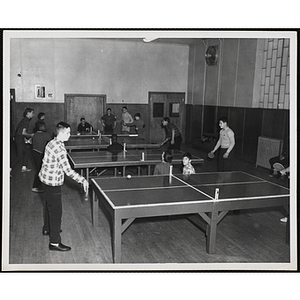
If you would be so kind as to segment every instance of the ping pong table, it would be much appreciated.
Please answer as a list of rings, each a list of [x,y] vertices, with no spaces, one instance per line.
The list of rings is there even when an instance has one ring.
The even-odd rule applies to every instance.
[[[105,149],[109,146],[111,141],[110,136],[106,135],[77,135],[79,136],[74,136],[65,142],[65,148],[70,152],[73,150],[96,150]],[[124,135],[118,136],[118,143],[125,145],[125,149],[151,149],[160,148],[160,144],[156,143],[152,143],[152,142],[145,139],[141,138],[134,134],[132,135]]]
[[[187,176],[181,175],[139,176],[129,179],[121,177],[111,178],[95,178],[90,181],[93,192],[92,201],[92,211],[93,225],[98,226],[98,213],[99,201],[107,209],[113,221],[112,237],[113,253],[113,261],[121,264],[121,238],[122,234],[136,218],[172,215],[185,215],[194,217],[193,222],[202,228],[206,235],[206,251],[210,254],[216,252],[216,242],[217,226],[230,210],[236,210],[271,207],[289,207],[289,189],[246,173],[237,171],[238,172],[223,172],[199,173]]]
[[[123,171],[123,175],[125,177],[126,167],[133,166],[138,166],[138,175],[140,175],[140,166],[147,166],[148,175],[150,175],[151,170],[151,166],[155,165],[161,162],[162,150],[158,149],[146,149],[144,150],[130,149],[126,151],[108,151],[104,150],[95,152],[75,152],[67,153],[71,164],[74,169],[78,169],[85,170],[86,178],[89,181],[89,176],[90,170],[96,168],[101,167],[105,168],[114,167],[114,175],[117,176],[117,168],[122,167]],[[172,150],[173,157],[172,164],[181,164],[184,152],[177,150]],[[192,156],[192,164],[203,163],[205,160],[196,156]]]

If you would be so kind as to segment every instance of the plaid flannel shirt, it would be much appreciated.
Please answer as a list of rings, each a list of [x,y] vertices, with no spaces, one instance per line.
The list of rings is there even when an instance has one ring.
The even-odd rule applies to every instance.
[[[59,186],[63,185],[64,181],[64,172],[68,176],[74,180],[79,183],[84,183],[85,178],[80,175],[73,170],[70,165],[67,156],[67,152],[65,148],[64,143],[55,138],[49,142],[46,147],[40,172],[39,173],[39,177],[40,181],[47,185],[52,186]]]
[[[193,166],[190,164],[189,164],[183,167],[183,175],[188,175],[195,174],[195,170]]]
[[[172,131],[174,128],[175,133],[174,137],[181,136],[181,134],[177,127],[177,126],[172,123],[168,123],[166,127],[166,138],[167,138],[171,139],[172,137]]]

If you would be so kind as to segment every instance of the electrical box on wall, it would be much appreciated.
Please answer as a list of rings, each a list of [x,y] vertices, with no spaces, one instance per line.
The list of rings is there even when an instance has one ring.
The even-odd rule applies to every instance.
[[[35,98],[38,99],[45,99],[46,95],[45,88],[45,86],[41,85],[35,85]]]

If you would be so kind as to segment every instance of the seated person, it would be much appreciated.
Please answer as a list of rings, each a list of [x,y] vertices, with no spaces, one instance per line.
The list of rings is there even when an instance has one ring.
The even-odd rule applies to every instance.
[[[111,139],[112,142],[106,149],[112,153],[112,161],[117,161],[118,159],[118,153],[122,152],[123,148],[123,147],[119,142],[118,144],[117,138],[118,138],[117,134],[112,134]],[[118,170],[118,174],[121,175],[122,173],[122,167],[118,167],[117,170]]]
[[[183,154],[182,161],[183,165],[182,174],[185,175],[195,174],[195,170],[191,163],[192,157],[190,153],[188,152],[187,152]]]
[[[118,142],[117,140],[118,138],[117,134],[112,134],[111,139],[112,143],[107,148],[108,151],[121,151],[123,150],[123,146],[119,143]]]
[[[171,164],[173,157],[171,152],[170,151],[166,151],[162,153],[162,162],[156,165],[155,166],[153,175],[166,175],[170,174],[170,170]]]
[[[78,134],[85,134],[91,132],[92,132],[93,128],[92,125],[91,125],[87,122],[86,122],[85,118],[81,118],[80,120],[81,122],[78,126],[77,130]]]
[[[289,158],[288,153],[287,151],[283,151],[281,155],[274,157],[272,157],[269,161],[271,169],[270,172],[270,177],[280,177],[280,169],[282,170],[289,167]],[[279,166],[279,170],[278,168]]]

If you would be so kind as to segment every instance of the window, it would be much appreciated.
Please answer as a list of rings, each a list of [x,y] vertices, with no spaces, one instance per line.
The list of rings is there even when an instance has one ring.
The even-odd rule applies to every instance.
[[[170,117],[179,117],[180,108],[180,104],[179,102],[177,103],[170,103],[169,116]]]
[[[153,118],[163,118],[164,116],[164,103],[153,103]]]

